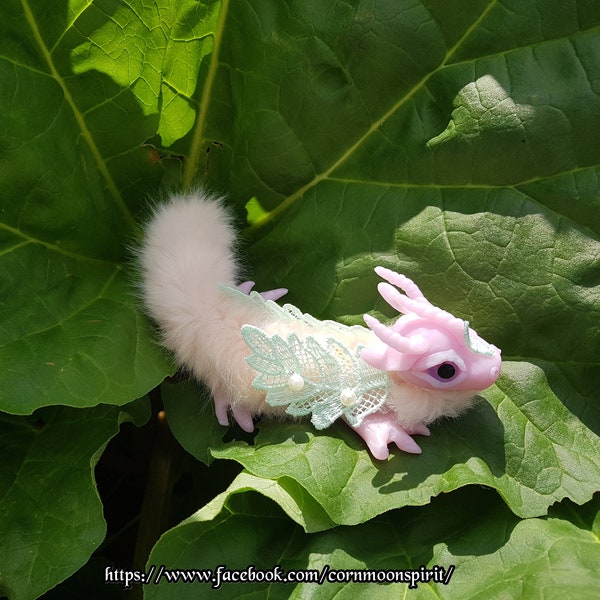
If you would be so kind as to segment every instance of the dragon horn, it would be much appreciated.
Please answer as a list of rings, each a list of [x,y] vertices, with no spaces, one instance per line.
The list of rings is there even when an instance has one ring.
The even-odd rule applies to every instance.
[[[441,325],[451,329],[460,336],[464,330],[464,321],[432,304],[425,299],[410,298],[401,294],[398,290],[388,283],[381,282],[378,286],[378,290],[380,294],[388,304],[403,314],[414,314],[419,317],[432,320]]]
[[[374,269],[377,274],[388,282],[401,289],[406,293],[407,297],[417,300],[424,300],[428,302],[418,286],[409,278],[384,267],[379,266]]]
[[[393,331],[391,328],[387,327],[371,315],[365,314],[363,317],[367,325],[379,339],[391,348],[400,352],[410,354],[420,354],[426,352],[429,348],[429,343],[420,336],[414,336],[410,338]]]
[[[384,300],[391,306],[403,314],[414,313],[420,316],[431,316],[432,310],[436,308],[426,300],[414,299],[402,294],[394,287],[388,283],[382,282],[378,284],[377,289]]]

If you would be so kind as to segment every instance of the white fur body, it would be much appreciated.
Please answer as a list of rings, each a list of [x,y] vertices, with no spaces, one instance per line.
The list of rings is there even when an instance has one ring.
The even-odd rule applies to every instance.
[[[265,411],[264,393],[251,388],[254,373],[244,360],[248,350],[240,331],[243,324],[256,322],[251,307],[245,308],[221,290],[219,284],[235,287],[238,282],[239,270],[234,257],[235,236],[230,217],[218,200],[195,194],[190,196],[174,196],[169,203],[158,207],[146,229],[144,245],[139,253],[143,276],[143,294],[147,311],[160,327],[163,345],[173,352],[178,363],[183,365],[213,390],[221,390],[253,412]]]
[[[239,269],[235,259],[235,233],[228,213],[219,201],[197,192],[192,194],[171,197],[169,202],[158,207],[146,228],[144,244],[139,253],[143,279],[143,294],[147,311],[160,327],[163,345],[174,353],[176,360],[209,386],[215,395],[219,394],[227,396],[233,409],[240,408],[252,414],[282,415],[285,409],[269,406],[265,401],[265,392],[254,389],[252,385],[256,372],[245,362],[249,352],[241,333],[241,327],[246,324],[256,325],[269,334],[278,334],[283,337],[292,330],[299,335],[318,337],[318,330],[303,323],[274,322],[254,303],[240,301],[220,288],[219,284],[234,287],[239,283]],[[391,373],[391,391],[384,413],[410,433],[426,433],[425,425],[442,416],[456,416],[470,405],[476,391],[432,390],[418,387],[403,380],[398,373]],[[378,340],[368,328],[349,328],[345,343],[351,348],[361,345],[377,344]]]

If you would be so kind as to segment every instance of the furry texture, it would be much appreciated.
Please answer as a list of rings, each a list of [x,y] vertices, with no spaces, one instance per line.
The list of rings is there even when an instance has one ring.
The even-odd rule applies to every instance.
[[[233,287],[238,283],[239,269],[234,257],[235,235],[231,217],[219,199],[197,192],[186,196],[178,195],[172,196],[169,202],[158,207],[146,228],[144,244],[138,255],[142,273],[143,296],[147,311],[160,327],[163,345],[174,353],[176,360],[209,386],[214,394],[225,394],[252,412],[261,412],[264,394],[253,389],[251,385],[254,374],[243,358],[249,353],[240,332],[242,324],[253,322],[253,316],[219,288],[221,284]]]
[[[257,374],[245,361],[250,353],[241,333],[242,325],[254,325],[269,334],[285,337],[291,333],[319,338],[319,321],[274,320],[273,312],[262,308],[260,299],[246,302],[241,294],[230,294],[219,285],[238,286],[239,269],[235,259],[235,234],[231,218],[220,200],[198,191],[188,195],[176,195],[156,209],[145,230],[145,239],[139,254],[144,302],[148,312],[161,328],[163,345],[173,352],[177,360],[212,389],[219,423],[226,424],[228,409],[243,428],[249,431],[253,429],[252,416],[259,414],[282,415],[283,407],[272,407],[265,402],[265,392],[255,389],[252,383]],[[443,381],[422,385],[411,378],[410,367],[415,361],[430,327],[439,338],[441,346],[448,345],[453,349],[465,343],[456,337],[447,342],[446,321],[458,332],[464,323],[427,302],[418,288],[405,277],[380,269],[378,273],[408,293],[408,299],[395,291],[394,301],[419,314],[418,324],[424,324],[411,339],[404,332],[416,328],[414,314],[401,317],[392,328],[386,328],[374,319],[366,317],[370,328],[347,328],[339,334],[349,349],[364,345],[363,360],[389,373],[390,389],[384,410],[368,416],[356,430],[364,439],[375,458],[387,458],[387,445],[392,442],[407,452],[421,452],[410,435],[429,435],[426,425],[443,416],[457,416],[470,405],[478,389],[468,389],[468,373],[462,373],[462,387]],[[483,365],[483,376],[476,381],[493,383],[500,370],[499,350],[489,344],[493,357],[469,356],[474,368]],[[392,298],[391,286],[383,284],[382,291]],[[465,357],[473,350],[458,349]],[[248,291],[249,285],[239,288]]]

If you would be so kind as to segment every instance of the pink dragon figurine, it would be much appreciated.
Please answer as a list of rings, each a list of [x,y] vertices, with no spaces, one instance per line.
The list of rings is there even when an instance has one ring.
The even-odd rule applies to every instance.
[[[198,192],[185,196],[177,196],[157,208],[146,229],[145,241],[140,251],[144,301],[148,312],[160,326],[164,346],[174,352],[176,359],[210,387],[214,398],[217,420],[228,426],[228,411],[244,430],[253,431],[253,416],[264,415],[301,417],[309,414],[313,425],[320,430],[341,418],[361,436],[375,459],[387,459],[389,443],[409,453],[421,453],[412,435],[429,435],[428,425],[440,417],[455,417],[470,406],[476,394],[495,383],[501,368],[501,350],[483,340],[464,321],[432,305],[409,278],[379,266],[375,270],[386,282],[379,283],[378,290],[389,305],[403,314],[389,327],[369,315],[364,316],[368,328],[318,320],[290,305],[279,306],[276,302],[287,290],[274,290],[261,294],[252,291],[252,281],[237,285],[238,269],[232,249],[236,238],[227,212],[218,201]]]

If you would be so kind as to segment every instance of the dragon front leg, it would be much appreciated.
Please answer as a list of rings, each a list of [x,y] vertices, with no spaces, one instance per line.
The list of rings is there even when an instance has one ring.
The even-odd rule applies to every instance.
[[[424,424],[418,424],[410,428],[405,428],[396,421],[394,414],[378,412],[365,417],[359,427],[353,427],[366,443],[373,457],[379,460],[386,460],[389,455],[388,445],[394,442],[399,449],[409,453],[420,454],[421,450],[411,435],[430,435],[429,429]]]

